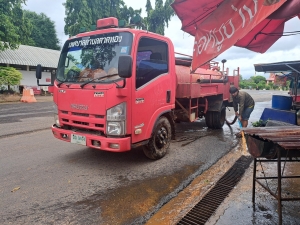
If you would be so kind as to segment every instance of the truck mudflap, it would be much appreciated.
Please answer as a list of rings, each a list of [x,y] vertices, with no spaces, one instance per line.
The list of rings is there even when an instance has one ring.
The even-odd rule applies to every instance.
[[[122,152],[129,151],[131,148],[131,139],[130,137],[118,138],[108,138],[106,137],[93,135],[85,133],[76,132],[59,128],[54,125],[53,124],[52,129],[53,135],[57,138],[64,141],[73,143],[93,148],[100,150],[115,152]]]

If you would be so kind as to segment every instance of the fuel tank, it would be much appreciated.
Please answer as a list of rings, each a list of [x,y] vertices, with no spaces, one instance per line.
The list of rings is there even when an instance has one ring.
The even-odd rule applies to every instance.
[[[217,70],[213,70],[209,69],[199,68],[192,74],[190,79],[190,68],[186,66],[176,65],[175,68],[177,79],[177,84],[190,83],[190,82],[195,83],[218,83],[223,81],[224,79],[223,73]],[[190,80],[192,77],[192,81],[190,81]]]

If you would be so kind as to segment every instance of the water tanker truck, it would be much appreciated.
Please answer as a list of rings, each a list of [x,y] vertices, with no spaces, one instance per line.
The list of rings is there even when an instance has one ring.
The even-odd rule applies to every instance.
[[[141,146],[146,156],[152,159],[160,159],[167,153],[171,140],[175,138],[175,123],[180,121],[193,122],[204,116],[208,128],[219,129],[224,125],[226,111],[225,108],[231,105],[229,90],[231,85],[238,86],[239,76],[239,69],[234,70],[232,75],[228,75],[228,69],[220,69],[218,62],[209,62],[197,69],[194,73],[190,73],[191,58],[174,52],[173,42],[165,36],[139,29],[119,27],[118,19],[112,17],[97,20],[97,30],[77,34],[66,41],[62,49],[57,69],[52,75],[50,89],[53,95],[54,107],[54,122],[52,129],[54,137],[64,141],[82,145],[100,150],[115,152],[123,152]],[[42,76],[43,67],[38,64],[36,72],[38,83]]]

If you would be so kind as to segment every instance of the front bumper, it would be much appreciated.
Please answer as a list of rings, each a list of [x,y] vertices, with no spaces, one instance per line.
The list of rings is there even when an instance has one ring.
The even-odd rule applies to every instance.
[[[86,137],[86,146],[89,147],[101,150],[109,151],[114,152],[123,152],[131,150],[131,139],[130,137],[120,138],[108,138],[101,136],[94,135],[85,133],[76,132],[59,128],[54,125],[52,127],[52,131],[54,136],[59,139],[67,142],[71,142],[71,135],[74,134],[84,136]],[[118,144],[120,148],[113,148],[109,147],[113,144]],[[96,141],[101,142],[100,146],[97,146],[92,143]]]

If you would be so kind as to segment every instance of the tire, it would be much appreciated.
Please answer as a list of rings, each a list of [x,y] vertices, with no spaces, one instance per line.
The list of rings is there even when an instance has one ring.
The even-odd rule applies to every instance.
[[[213,128],[213,113],[215,112],[211,111],[208,111],[205,116],[205,118],[206,124],[208,128]]]
[[[147,145],[143,147],[143,151],[146,156],[151,159],[156,160],[161,158],[165,156],[167,152],[170,145],[171,137],[172,133],[171,132],[171,126],[169,120],[165,117],[160,117],[156,124],[150,139]]]
[[[221,111],[208,111],[205,116],[206,124],[209,128],[216,129],[221,129],[223,126],[225,122],[226,114],[226,108],[222,108]]]

